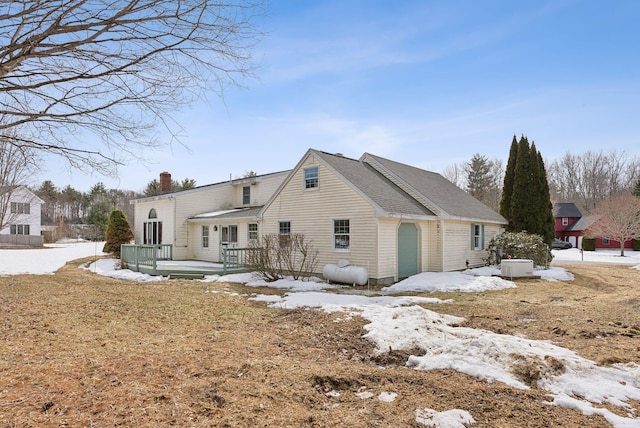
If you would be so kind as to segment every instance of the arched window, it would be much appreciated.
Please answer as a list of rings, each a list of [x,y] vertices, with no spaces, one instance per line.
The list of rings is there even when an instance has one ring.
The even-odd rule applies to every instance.
[[[162,222],[157,220],[157,214],[156,210],[152,208],[149,212],[148,216],[149,222],[144,222],[143,233],[143,243],[146,244],[154,245],[162,243]]]

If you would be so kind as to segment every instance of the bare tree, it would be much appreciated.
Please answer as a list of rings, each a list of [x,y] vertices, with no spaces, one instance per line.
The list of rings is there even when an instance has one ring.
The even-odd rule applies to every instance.
[[[601,201],[613,196],[619,195],[630,194],[633,188],[634,180],[638,175],[640,168],[640,160],[623,151],[613,151],[608,153],[587,151],[581,154],[566,153],[563,157],[551,163],[547,173],[554,199],[562,201],[570,201],[574,202],[587,211],[591,210]]]
[[[19,147],[7,142],[6,138],[0,137],[0,231],[9,226],[18,215],[22,214],[21,209],[11,209],[12,198],[18,187],[26,184],[36,167],[37,157],[30,149]],[[29,202],[25,200],[20,202]]]
[[[253,20],[262,12],[262,0],[86,0],[53,1],[45,0],[17,0],[0,3],[0,113],[5,119],[0,125],[0,133],[18,129],[6,141],[13,146],[47,152],[64,157],[72,167],[84,166],[106,173],[114,173],[116,166],[128,157],[142,157],[141,149],[161,144],[154,138],[154,130],[160,125],[168,129],[175,141],[177,125],[171,123],[171,114],[176,108],[210,92],[220,94],[227,85],[239,84],[241,78],[252,74],[254,67],[250,52],[260,37]],[[99,143],[90,144],[96,137]]]
[[[603,201],[592,211],[592,214],[599,217],[597,221],[592,224],[587,231],[587,234],[593,237],[604,237],[612,239],[620,243],[621,256],[624,256],[624,242],[640,237],[640,198],[628,195],[626,196],[616,196]]]
[[[460,164],[453,164],[446,167],[441,173],[442,176],[463,190],[466,186],[466,179],[465,162]]]

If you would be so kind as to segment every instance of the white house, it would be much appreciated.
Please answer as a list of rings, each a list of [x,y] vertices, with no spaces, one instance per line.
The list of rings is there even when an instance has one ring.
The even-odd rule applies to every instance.
[[[256,215],[259,210],[273,194],[288,175],[289,171],[274,173],[243,178],[197,187],[193,189],[171,193],[170,188],[171,176],[167,173],[161,173],[161,195],[133,200],[135,211],[134,236],[136,244],[171,244],[173,248],[173,257],[177,260],[191,259],[216,262],[220,261],[221,247],[245,247],[250,238],[257,238],[261,232],[256,227]]]
[[[311,149],[307,152],[273,196],[261,210],[258,216],[263,233],[303,233],[319,251],[318,259],[319,271],[327,264],[336,264],[341,260],[348,260],[351,264],[366,268],[372,283],[388,283],[425,271],[453,271],[483,264],[487,254],[485,248],[490,239],[503,231],[507,220],[438,174],[365,153],[359,160]]]
[[[135,233],[136,244],[173,244],[173,258],[179,260],[220,261],[222,247],[246,247],[249,241],[265,234],[304,234],[318,252],[318,275],[326,264],[335,264],[346,259],[353,265],[366,268],[370,282],[384,284],[425,271],[452,271],[483,264],[487,256],[486,245],[490,239],[503,231],[507,220],[438,174],[369,154],[357,159],[310,149],[292,170],[220,183],[185,191],[135,200]]]
[[[0,230],[0,242],[5,243],[36,246],[41,246],[43,242],[41,235],[42,230],[41,221],[41,205],[45,202],[25,186],[6,187],[0,191],[0,215],[2,220],[0,223],[5,226]]]

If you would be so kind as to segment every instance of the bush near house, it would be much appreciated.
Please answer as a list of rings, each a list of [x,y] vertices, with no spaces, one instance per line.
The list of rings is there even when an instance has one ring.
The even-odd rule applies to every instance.
[[[505,232],[491,240],[488,247],[489,255],[487,260],[487,264],[492,265],[499,264],[501,260],[506,258],[517,259],[527,259],[532,260],[535,266],[539,266],[548,267],[553,257],[550,248],[539,235],[531,234],[524,232]]]
[[[594,238],[588,238],[584,237],[582,241],[582,249],[585,251],[595,251],[596,249],[596,239]]]
[[[106,231],[106,242],[103,248],[103,252],[109,253],[113,253],[115,257],[120,258],[120,251],[121,245],[130,243],[133,239],[133,235],[125,215],[123,211],[119,210],[114,210],[110,214]]]
[[[636,251],[640,251],[640,239],[634,239],[633,242],[633,250]]]
[[[247,263],[253,271],[258,272],[264,280],[271,282],[289,276],[297,280],[302,277],[309,276],[316,270],[318,250],[314,249],[310,242],[306,240],[304,234],[293,234],[288,235],[266,234],[260,240],[252,241],[248,247],[258,251],[249,251]]]

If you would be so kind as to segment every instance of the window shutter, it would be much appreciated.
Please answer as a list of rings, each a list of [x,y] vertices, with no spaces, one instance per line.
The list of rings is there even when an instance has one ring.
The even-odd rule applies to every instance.
[[[485,224],[481,225],[481,249],[485,249]]]
[[[470,224],[470,249],[473,250],[475,249],[474,243],[475,239],[475,231],[474,224]]]

